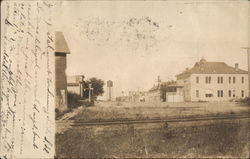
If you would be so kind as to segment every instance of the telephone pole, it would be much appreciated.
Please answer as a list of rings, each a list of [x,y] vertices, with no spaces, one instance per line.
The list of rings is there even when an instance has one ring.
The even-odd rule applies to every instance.
[[[250,48],[250,47],[242,47],[242,49],[246,49],[247,50],[247,54],[248,66],[248,82],[249,80],[248,87],[249,85],[248,90],[249,92],[248,97],[250,97],[250,50],[249,52]]]

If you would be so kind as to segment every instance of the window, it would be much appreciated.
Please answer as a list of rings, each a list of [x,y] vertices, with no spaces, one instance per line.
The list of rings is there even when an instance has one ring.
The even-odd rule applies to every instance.
[[[233,96],[232,95],[232,93],[230,89],[228,93],[229,97]]]
[[[199,76],[196,76],[196,83],[199,83]]]
[[[212,97],[212,94],[210,93],[206,94],[205,93],[205,97]]]
[[[199,90],[196,90],[196,97],[199,98]]]
[[[231,84],[231,77],[229,77],[229,84]]]
[[[233,82],[235,85],[236,81],[236,78],[234,76],[233,78]]]
[[[220,93],[221,93],[221,97],[223,97],[223,90],[221,90]]]
[[[223,77],[222,76],[218,76],[217,79],[217,83],[223,83]]]
[[[235,97],[235,90],[233,90],[233,97]]]
[[[205,79],[205,83],[209,83],[210,85],[211,81],[211,76],[206,76]]]
[[[242,90],[241,92],[241,96],[243,99],[244,95],[244,90]]]
[[[223,90],[218,90],[217,93],[217,97],[223,97]]]
[[[244,77],[241,77],[241,81],[243,85],[244,82]]]

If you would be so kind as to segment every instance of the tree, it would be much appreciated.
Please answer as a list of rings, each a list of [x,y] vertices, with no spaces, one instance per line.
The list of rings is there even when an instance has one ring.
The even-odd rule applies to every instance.
[[[93,98],[91,99],[96,100],[98,96],[102,95],[104,92],[104,88],[103,88],[105,84],[104,81],[95,77],[93,77],[91,78],[86,81],[85,82],[85,88],[88,88],[89,84],[91,84],[91,86],[93,89],[93,95],[92,93]],[[89,98],[89,90],[85,90],[83,93],[83,99],[85,99]]]

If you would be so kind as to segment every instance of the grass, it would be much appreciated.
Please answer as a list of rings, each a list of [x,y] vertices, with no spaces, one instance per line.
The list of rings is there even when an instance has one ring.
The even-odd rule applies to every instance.
[[[151,127],[148,125],[139,125],[141,126],[133,125],[114,126],[92,127],[72,127],[74,128],[65,132],[65,133],[56,135],[56,153],[58,158],[163,158],[190,157],[194,158],[207,157],[230,157],[234,158],[241,157],[249,157],[249,137],[249,122],[237,121],[231,122],[210,122],[203,126],[194,124],[177,127],[176,125],[172,126],[160,125],[158,124]]]
[[[80,113],[70,119],[75,120],[79,120],[83,121],[94,120],[111,120],[134,119],[140,119],[161,118],[163,119],[171,117],[188,117],[213,116],[230,115],[249,114],[249,107],[242,106],[235,103],[159,103],[155,106],[151,103],[123,103],[109,102],[105,103],[106,102],[97,104],[98,105],[94,107],[84,108]]]
[[[147,158],[178,158],[189,157],[193,158],[208,157],[229,157],[233,158],[249,156],[249,122],[237,120],[233,120],[229,122],[201,122],[190,124],[184,123],[166,124],[147,124],[127,125],[80,127],[73,127],[63,132],[56,134],[56,153],[58,158]],[[234,102],[226,103],[159,103],[155,105],[152,103],[99,102],[95,107],[85,107],[76,115],[70,118],[73,120],[105,120],[138,119],[157,118],[202,116],[211,115],[215,116],[230,115],[249,114],[249,107],[238,105]]]

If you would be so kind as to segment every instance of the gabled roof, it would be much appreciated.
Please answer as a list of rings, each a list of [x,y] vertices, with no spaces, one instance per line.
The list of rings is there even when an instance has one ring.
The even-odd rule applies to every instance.
[[[183,72],[175,76],[177,76],[178,77],[193,74],[247,74],[248,72],[244,70],[238,68],[232,67],[228,65],[224,62],[207,62],[207,61],[203,59],[199,62],[196,62],[194,66],[190,69],[186,70]]]
[[[55,52],[59,53],[63,53],[68,54],[70,53],[70,51],[68,47],[67,43],[62,32],[55,32]]]

